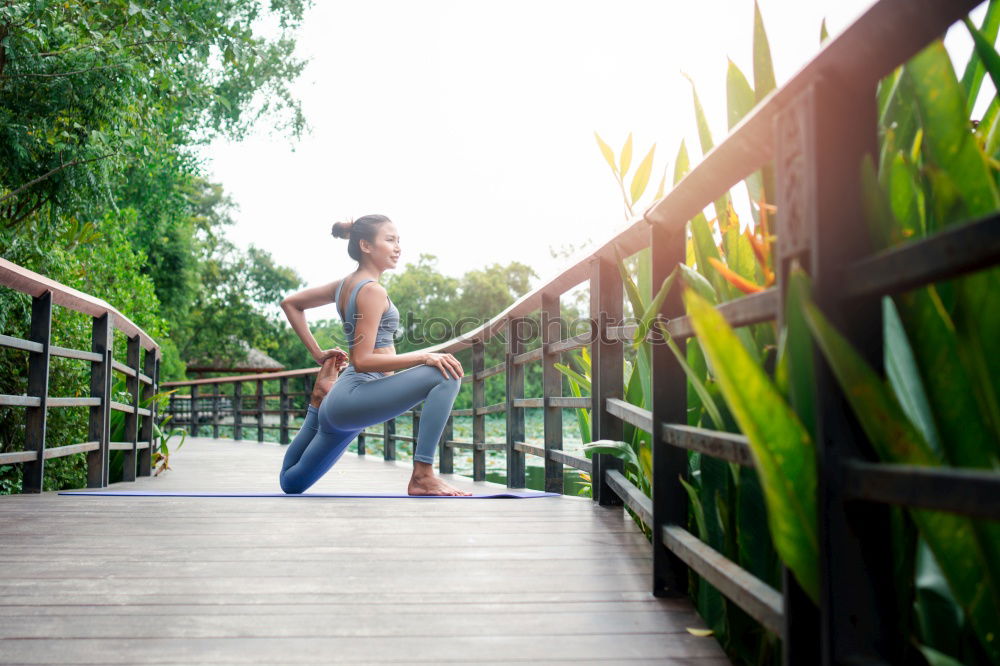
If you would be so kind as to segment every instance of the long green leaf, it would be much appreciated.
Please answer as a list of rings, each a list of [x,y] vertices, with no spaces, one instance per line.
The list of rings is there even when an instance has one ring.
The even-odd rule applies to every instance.
[[[808,325],[869,440],[883,461],[928,466],[940,466],[943,462],[908,419],[894,395],[853,348],[829,323],[815,305],[806,302],[803,307]],[[983,544],[983,532],[969,519],[962,516],[921,510],[911,510],[911,515],[945,575],[953,594],[963,607],[984,647],[994,660],[1000,660],[1000,560],[988,556],[997,549],[994,544]]]
[[[916,427],[934,452],[943,460],[944,456],[934,419],[922,382],[916,360],[897,310],[891,298],[885,296],[882,303],[882,309],[884,336],[884,364],[889,382],[905,415]]]
[[[924,128],[923,146],[929,160],[947,174],[959,189],[963,205],[950,222],[969,219],[985,215],[997,209],[1000,199],[985,157],[979,149],[969,128],[964,92],[954,73],[951,60],[942,42],[938,40],[927,47],[908,62],[904,69],[909,73]]]
[[[755,106],[756,102],[753,89],[750,85],[746,77],[736,64],[729,60],[727,67],[727,110],[728,126],[731,130]]]
[[[978,30],[969,18],[965,17],[964,22],[973,39],[976,53],[981,60],[984,67],[993,82],[995,89],[1000,91],[1000,57],[988,37]]]
[[[676,266],[662,283],[659,289],[647,308],[640,316],[633,342],[633,346],[637,348],[645,342],[653,322],[659,314],[665,299],[670,291],[677,273]]]
[[[970,111],[974,108],[981,86],[985,71],[981,57],[976,48],[970,56],[961,81],[963,89],[966,91],[967,107]],[[990,0],[989,5],[983,23],[979,31],[990,45],[994,43],[1000,29],[1000,3],[996,0]]]
[[[689,385],[696,393],[702,405],[711,418],[714,430],[722,430],[726,427],[721,416],[721,412],[706,387],[701,377],[688,363],[681,352],[664,327],[660,327],[666,343],[674,355],[689,381]]]
[[[633,178],[630,188],[631,199],[633,204],[637,202],[642,196],[648,184],[652,169],[653,160],[656,146],[654,144],[640,163]]]
[[[557,363],[553,366],[560,372],[573,382],[577,384],[581,389],[589,393],[591,389],[591,384],[590,380],[565,364]]]
[[[795,265],[790,272],[786,296],[784,361],[787,365],[788,378],[787,382],[789,402],[811,436],[815,436],[815,375],[813,361],[813,345],[801,307],[804,298],[808,297],[811,288],[807,275]]]
[[[633,142],[632,133],[630,132],[627,137],[620,154],[620,161],[619,172],[622,178],[626,175],[631,165],[632,154],[633,150]]]
[[[776,83],[770,49],[768,40],[759,6],[756,0],[754,6],[753,60],[754,66],[754,92],[758,102],[776,88]]]
[[[612,148],[605,142],[603,140],[595,130],[594,135],[602,154],[612,170],[617,176],[618,172],[618,168],[615,162],[615,157]]]
[[[690,161],[685,142],[686,141],[682,140],[675,160],[675,166],[673,176],[673,184],[676,185],[688,173],[690,166]]]
[[[923,149],[929,163],[932,187],[936,197],[944,199],[952,187],[960,202],[946,216],[935,219],[935,226],[944,226],[989,214],[1000,208],[1000,197],[987,159],[969,129],[963,90],[955,75],[950,58],[941,42],[937,40],[913,58],[905,67],[911,72],[917,102],[925,127]],[[1000,457],[1000,354],[990,353],[1000,335],[1000,269],[995,268],[960,279],[957,284],[958,306],[953,314],[960,343],[958,351],[971,378],[974,395],[983,418],[992,432],[992,457]]]
[[[694,81],[685,74],[691,86],[695,115],[696,122],[702,154],[705,155],[714,147],[714,143],[704,110],[701,104]],[[729,197],[728,192],[714,202],[717,219],[722,220],[725,214]]]
[[[819,595],[817,508],[816,502],[817,486],[814,449],[810,436],[793,411],[781,397],[771,381],[746,350],[724,318],[708,303],[691,291],[686,291],[684,297],[688,312],[699,340],[714,369],[716,380],[739,427],[748,438],[767,501],[769,526],[777,552],[810,597],[817,602]]]

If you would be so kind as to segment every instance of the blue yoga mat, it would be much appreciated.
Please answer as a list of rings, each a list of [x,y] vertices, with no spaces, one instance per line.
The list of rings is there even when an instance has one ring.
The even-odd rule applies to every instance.
[[[381,493],[313,493],[295,494],[273,493],[234,492],[182,491],[148,491],[127,490],[123,491],[60,491],[58,495],[116,497],[224,497],[247,498],[253,497],[322,498],[343,498],[347,499],[368,498],[444,499],[519,499],[549,497],[559,497],[557,493],[534,491],[500,492],[496,493],[476,494],[469,496],[413,496],[405,494]]]

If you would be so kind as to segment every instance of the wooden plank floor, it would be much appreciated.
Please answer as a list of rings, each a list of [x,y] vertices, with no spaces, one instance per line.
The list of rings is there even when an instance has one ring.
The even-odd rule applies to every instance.
[[[656,599],[648,593],[650,562],[648,542],[622,510],[595,507],[590,500],[570,497],[513,500],[257,498],[191,498],[73,497],[50,494],[0,497],[0,664],[148,664],[449,663],[581,662],[728,665],[715,639],[691,636],[685,628],[705,626],[688,601]],[[124,489],[276,492],[282,448],[273,444],[193,439],[177,452],[166,475],[117,486]],[[410,465],[348,455],[312,490],[319,492],[404,492]],[[452,476],[451,482],[474,491],[495,490],[497,486]]]

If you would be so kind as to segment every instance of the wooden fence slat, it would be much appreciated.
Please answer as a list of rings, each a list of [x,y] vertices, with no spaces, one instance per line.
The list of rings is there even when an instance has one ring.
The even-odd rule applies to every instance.
[[[263,378],[256,380],[256,400],[257,422],[257,442],[264,442],[264,412],[265,408],[264,383]]]
[[[663,423],[661,430],[661,437],[663,442],[672,446],[694,451],[746,466],[753,466],[754,462],[747,438],[743,435],[709,430],[691,426]]]
[[[49,380],[52,309],[52,291],[46,291],[32,299],[32,306],[29,339],[42,345],[42,351],[29,352],[27,394],[38,398],[38,405],[27,407],[25,418],[25,451],[38,452],[35,460],[23,464],[22,493],[41,493],[43,488],[46,436],[48,388]]]
[[[452,440],[453,436],[453,417],[449,416],[439,442],[439,470],[441,474],[450,474],[454,473],[454,469],[453,462],[454,458],[452,449],[447,446],[447,442]]]
[[[562,395],[563,376],[554,365],[559,361],[559,356],[551,352],[551,345],[561,339],[562,333],[560,299],[558,294],[542,293],[541,322],[542,349],[546,352],[543,357],[542,379],[543,397],[546,403],[553,397]],[[562,412],[560,408],[549,405],[543,408],[544,430],[544,442],[546,451],[561,450],[563,446],[563,425]],[[548,492],[563,493],[563,466],[547,455],[545,459],[545,473],[544,490]]]
[[[91,361],[90,388],[91,397],[100,400],[99,404],[90,408],[88,432],[88,440],[100,442],[100,447],[87,453],[87,484],[89,488],[99,488],[106,487],[108,483],[108,456],[111,392],[111,356],[113,324],[110,312],[92,320],[92,352],[100,356],[101,361]]]
[[[239,440],[243,439],[243,427],[242,423],[243,409],[243,382],[238,381],[234,382],[233,399],[233,415],[234,439]]]
[[[138,457],[139,421],[140,416],[137,412],[139,405],[140,394],[138,376],[140,368],[140,356],[141,350],[140,337],[136,336],[128,338],[126,350],[126,358],[127,368],[130,372],[126,374],[126,387],[131,399],[131,412],[126,414],[125,421],[125,441],[133,443],[131,447],[124,452],[123,471],[123,481],[132,481],[136,480]]]
[[[477,444],[485,444],[485,415],[480,411],[485,405],[485,381],[479,378],[484,371],[485,352],[484,343],[480,340],[473,341],[472,352],[473,399],[473,424],[472,441]],[[485,481],[486,454],[483,448],[473,447],[473,481]]]
[[[508,488],[525,488],[525,462],[523,453],[516,448],[515,444],[524,439],[525,423],[523,409],[516,406],[517,401],[524,396],[524,366],[515,363],[515,359],[522,352],[525,342],[522,338],[525,329],[523,318],[513,318],[508,321],[507,334],[507,344],[505,352],[506,378],[506,479]]]
[[[152,458],[154,443],[153,426],[156,416],[155,410],[157,406],[151,401],[156,392],[156,356],[154,352],[146,350],[143,356],[143,364],[139,379],[141,383],[144,376],[150,380],[141,384],[141,399],[143,404],[147,404],[148,413],[142,419],[139,439],[147,444],[138,454],[137,472],[140,477],[150,476],[152,472]]]
[[[383,458],[387,461],[396,460],[396,451],[395,436],[396,428],[395,419],[389,419],[383,423]]]
[[[621,341],[609,339],[606,333],[608,327],[620,324],[623,312],[623,286],[617,267],[610,259],[598,257],[591,263],[590,302],[590,314],[592,325],[596,327],[592,345],[592,400],[591,415],[593,440],[606,439],[620,441],[623,436],[623,426],[621,420],[606,411],[607,398],[618,399],[623,398],[623,347]],[[592,477],[593,499],[601,505],[608,506],[622,505],[622,501],[607,483],[605,472],[612,469],[621,470],[623,461],[607,454],[595,454],[592,458],[593,472]]]
[[[784,623],[784,607],[782,594],[719,553],[686,530],[676,525],[666,525],[662,531],[662,544],[681,559],[707,581],[770,631],[781,635]]]
[[[52,345],[50,348],[50,355],[52,356],[89,361],[98,361],[100,360],[98,355],[91,352],[84,351],[68,348]]]
[[[42,352],[44,348],[40,343],[0,334],[0,347],[4,347],[23,350],[30,352]],[[52,353],[52,347],[49,352]]]
[[[283,376],[279,381],[280,391],[279,401],[280,407],[280,414],[279,418],[280,428],[280,444],[287,444],[290,442],[289,433],[289,409],[288,378]]]
[[[652,541],[653,567],[651,590],[655,596],[677,596],[687,592],[689,574],[686,565],[673,553],[662,547],[662,531],[665,524],[686,524],[688,513],[688,498],[678,479],[688,477],[688,454],[684,450],[664,445],[655,432],[656,424],[666,422],[684,423],[687,419],[687,380],[683,370],[662,338],[662,333],[654,327],[651,343],[652,406],[648,431],[651,435],[653,476],[652,489]],[[686,228],[682,225],[671,228],[655,227],[650,230],[652,293],[656,293],[675,266],[686,261]],[[680,290],[676,284],[667,295],[657,316],[669,322],[685,314]],[[675,342],[682,356],[686,354],[686,341],[678,338]]]

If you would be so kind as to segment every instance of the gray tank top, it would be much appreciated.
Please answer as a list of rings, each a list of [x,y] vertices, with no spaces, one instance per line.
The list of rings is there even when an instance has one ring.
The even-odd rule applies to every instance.
[[[346,307],[346,313],[340,311],[340,294],[344,283],[342,279],[335,292],[335,303],[342,320],[349,347],[353,347],[355,343],[356,320],[359,316],[356,311],[356,302],[358,293],[363,286],[370,282],[375,282],[371,279],[360,280],[353,289]],[[376,349],[394,345],[394,336],[399,324],[399,312],[390,299],[389,306],[381,315],[374,345]]]

